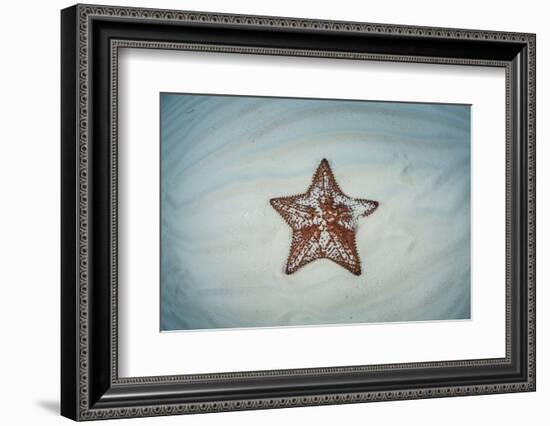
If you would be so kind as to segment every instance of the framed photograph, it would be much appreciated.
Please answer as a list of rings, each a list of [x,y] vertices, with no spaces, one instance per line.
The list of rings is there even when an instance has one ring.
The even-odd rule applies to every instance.
[[[535,38],[534,34],[85,5],[77,5],[61,11],[62,97],[62,306],[61,413],[69,419],[85,420],[471,395],[535,390]]]

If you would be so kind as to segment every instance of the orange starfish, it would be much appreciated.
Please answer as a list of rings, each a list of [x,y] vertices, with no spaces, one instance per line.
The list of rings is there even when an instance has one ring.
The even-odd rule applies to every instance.
[[[315,260],[324,258],[332,260],[356,275],[361,275],[361,267],[355,241],[355,234],[358,218],[370,215],[378,207],[379,203],[371,200],[351,198],[344,194],[340,189],[335,179],[327,160],[323,159],[315,172],[312,183],[306,193],[298,195],[271,199],[270,203],[285,220],[293,231],[291,246],[286,265],[286,274],[292,274],[303,266]]]

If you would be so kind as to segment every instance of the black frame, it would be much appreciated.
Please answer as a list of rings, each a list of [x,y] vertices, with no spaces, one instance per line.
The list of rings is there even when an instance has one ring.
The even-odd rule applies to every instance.
[[[82,5],[76,5],[61,12],[62,115],[61,120],[62,201],[61,366],[61,414],[75,420],[237,410],[525,391],[535,391],[535,35],[530,34],[314,20]],[[507,199],[506,260],[507,292],[507,352],[506,358],[371,366],[328,366],[322,369],[282,370],[183,376],[119,378],[117,363],[117,269],[117,197],[116,126],[117,49],[125,47],[227,51],[246,54],[314,56],[355,60],[382,60],[505,67],[507,75]]]

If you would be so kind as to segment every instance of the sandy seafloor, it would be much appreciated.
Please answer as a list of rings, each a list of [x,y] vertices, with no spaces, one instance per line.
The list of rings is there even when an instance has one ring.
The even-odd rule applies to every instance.
[[[434,320],[467,319],[470,315],[470,106],[456,105],[188,95],[162,93],[161,104],[161,331],[177,330]],[[316,260],[290,276],[283,273],[293,231],[269,204],[270,198],[306,192],[316,168],[324,157],[329,161],[341,189],[349,196],[380,201],[380,207],[370,216],[359,220],[356,242],[364,273],[357,277],[329,260]]]

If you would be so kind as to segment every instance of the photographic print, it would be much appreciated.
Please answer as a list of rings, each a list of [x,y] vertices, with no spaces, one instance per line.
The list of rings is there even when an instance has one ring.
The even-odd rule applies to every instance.
[[[471,306],[470,257],[470,105],[356,100],[314,99],[172,93],[160,93],[161,222],[160,331],[224,329],[470,319]]]
[[[60,414],[76,421],[530,392],[536,391],[536,33],[420,26],[78,4],[61,11],[61,347]]]

